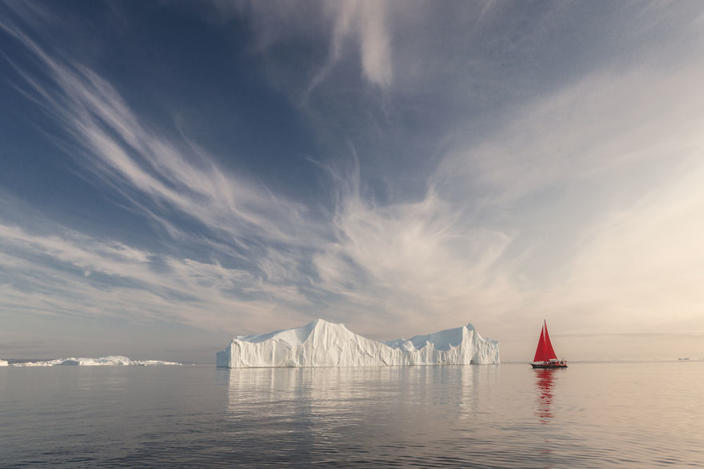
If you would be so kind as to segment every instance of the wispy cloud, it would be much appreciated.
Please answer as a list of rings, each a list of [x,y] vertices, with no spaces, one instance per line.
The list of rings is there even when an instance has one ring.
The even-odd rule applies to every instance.
[[[510,291],[506,272],[494,270],[497,262],[511,241],[510,237],[501,232],[467,225],[462,212],[441,199],[431,190],[423,200],[380,207],[362,199],[358,194],[347,194],[333,221],[338,239],[315,256],[314,262],[324,288],[348,297],[351,301],[380,310],[379,323],[402,317],[410,324],[416,327],[426,325],[430,316],[444,320],[467,313],[467,307],[480,309],[487,314],[495,314],[517,299]]]
[[[25,92],[61,125],[67,136],[56,141],[76,156],[81,166],[95,177],[94,184],[110,187],[125,198],[135,210],[163,225],[174,239],[206,245],[228,259],[244,259],[250,271],[223,267],[216,261],[205,263],[192,259],[167,257],[161,260],[166,272],[155,272],[151,260],[160,256],[121,243],[72,232],[60,226],[43,226],[44,232],[63,233],[52,236],[33,235],[16,226],[1,226],[0,237],[7,262],[14,258],[26,271],[25,279],[45,279],[43,285],[30,282],[35,287],[45,287],[57,278],[62,263],[76,269],[82,277],[74,276],[70,282],[56,282],[67,289],[64,296],[93,298],[89,311],[103,310],[117,312],[130,303],[130,311],[148,316],[150,311],[195,325],[217,327],[234,315],[241,321],[249,315],[264,316],[287,302],[296,305],[308,303],[296,286],[271,273],[299,269],[300,249],[321,242],[324,230],[304,206],[278,197],[265,188],[221,169],[207,152],[192,142],[168,137],[145,124],[110,84],[87,67],[64,58],[58,53],[50,55],[14,23],[3,22],[0,26],[28,49],[46,73],[36,77],[16,65],[15,70],[24,80]],[[187,233],[169,218],[174,211],[197,225],[196,232]],[[35,267],[12,255],[43,256],[49,259]],[[101,288],[88,288],[96,283],[94,272],[111,277]],[[115,291],[134,291],[118,302],[114,301]],[[268,244],[285,247],[278,251],[266,250]],[[284,307],[290,317],[295,317],[295,307]],[[71,291],[81,282],[86,282],[75,295]],[[48,302],[35,303],[37,308]],[[61,310],[71,309],[68,303]]]
[[[391,84],[393,76],[391,41],[389,27],[387,23],[388,3],[365,0],[352,0],[343,2],[326,2],[325,8],[332,19],[334,25],[330,45],[330,55],[329,62],[326,67],[332,66],[341,56],[347,41],[353,39],[358,46],[359,54],[361,58],[361,67],[365,77],[373,84],[384,87]]]
[[[296,4],[288,2],[259,2],[253,1],[225,2],[217,1],[212,3],[220,16],[227,17],[234,15],[245,14],[252,23],[256,39],[256,48],[261,51],[292,36],[309,34],[313,30],[323,35],[328,49],[327,60],[319,66],[308,86],[307,93],[315,89],[323,80],[327,79],[334,66],[346,56],[358,61],[358,66],[362,76],[371,84],[382,88],[390,86],[393,80],[393,66],[392,33],[389,21],[389,10],[393,4],[388,2],[367,0],[315,0]]]
[[[432,179],[441,195],[450,201],[466,201],[469,215],[479,223],[515,233],[509,255],[522,257],[513,266],[512,278],[528,295],[514,318],[538,314],[561,318],[572,331],[618,330],[652,331],[662,327],[672,331],[704,327],[698,317],[702,300],[694,280],[703,249],[693,240],[703,229],[698,212],[704,199],[700,130],[704,122],[701,94],[694,90],[704,76],[702,65],[683,52],[676,62],[676,75],[661,66],[661,60],[674,60],[653,55],[638,64],[606,67],[521,107],[491,138],[471,143],[455,141],[454,149],[442,162]]]
[[[85,166],[104,183],[111,186],[135,202],[135,189],[152,201],[152,214],[157,206],[174,209],[237,242],[257,236],[271,241],[295,244],[302,233],[296,233],[292,228],[304,226],[300,221],[307,207],[281,199],[262,187],[221,169],[207,152],[190,141],[167,137],[142,121],[108,82],[88,68],[56,54],[51,56],[19,28],[10,24],[2,24],[3,28],[31,51],[47,72],[48,82],[31,76],[21,68],[15,68],[31,89],[27,93],[36,97],[45,109],[61,123],[71,140],[64,143],[78,150]],[[318,236],[310,218],[306,224],[306,237]]]
[[[429,323],[429,311],[439,314],[453,313],[458,304],[473,297],[474,303],[500,301],[486,275],[509,241],[503,233],[461,226],[456,213],[431,190],[423,201],[379,206],[361,197],[357,173],[337,175],[335,180],[342,185],[336,211],[327,219],[300,204],[286,200],[216,165],[214,158],[192,141],[169,138],[141,121],[112,85],[88,68],[56,54],[50,55],[17,26],[5,24],[3,28],[34,54],[47,75],[38,79],[17,66],[16,70],[25,80],[28,95],[35,98],[62,126],[69,138],[61,144],[78,150],[80,164],[101,182],[126,198],[135,209],[165,226],[175,241],[205,244],[221,256],[241,258],[247,266],[241,269],[226,268],[215,261],[204,263],[192,259],[168,257],[161,260],[167,271],[156,273],[150,260],[160,256],[115,242],[92,239],[88,236],[63,230],[64,234],[46,237],[30,234],[19,227],[3,226],[0,237],[8,248],[43,254],[77,269],[74,282],[95,282],[92,271],[129,282],[114,281],[110,291],[138,289],[153,302],[139,304],[144,311],[182,311],[173,317],[186,322],[216,327],[231,314],[251,328],[273,310],[293,317],[318,314],[326,307],[325,314],[334,316],[337,309],[352,310],[360,323],[407,316],[411,328]],[[370,77],[383,82],[386,71],[376,69],[383,51],[373,50],[386,40],[379,24],[367,27],[370,38],[361,40]],[[362,2],[340,16],[354,15],[354,22],[374,21],[376,7]],[[174,210],[200,224],[201,240],[181,228],[168,214]],[[343,41],[349,26],[342,25],[336,40]],[[93,311],[104,297],[96,290]],[[44,265],[43,269],[56,270],[56,266]]]
[[[279,304],[307,304],[307,300],[295,291],[262,285],[249,272],[224,267],[217,263],[203,263],[187,258],[161,257],[149,252],[130,248],[120,243],[94,239],[55,227],[56,234],[48,236],[29,233],[17,227],[0,225],[0,263],[6,270],[2,276],[3,292],[2,307],[11,310],[22,310],[45,314],[102,315],[127,318],[138,323],[157,319],[178,322],[202,328],[215,328],[238,323],[264,324]]]
[[[295,324],[317,315],[344,321],[361,332],[378,334],[393,322],[395,334],[407,334],[479,320],[508,339],[521,335],[544,315],[558,322],[561,332],[586,334],[605,329],[649,333],[666,323],[669,330],[703,330],[697,271],[703,255],[699,242],[704,176],[701,160],[702,96],[697,87],[704,77],[698,58],[702,23],[678,9],[643,8],[636,24],[617,34],[601,25],[566,36],[588,59],[590,67],[555,47],[554,40],[582,11],[542,4],[535,24],[529,11],[490,2],[463,7],[456,22],[432,13],[431,3],[351,1],[306,3],[214,2],[223,14],[246,14],[260,53],[292,36],[315,42],[315,52],[294,88],[322,91],[305,117],[357,124],[374,112],[389,113],[388,127],[360,124],[335,141],[347,156],[349,148],[374,147],[383,153],[390,138],[402,142],[388,151],[413,154],[417,142],[431,141],[433,163],[413,168],[416,184],[408,194],[393,186],[382,202],[372,197],[363,179],[364,163],[350,171],[334,170],[333,157],[318,165],[331,176],[320,205],[292,200],[222,165],[203,143],[148,121],[117,84],[36,38],[51,14],[21,7],[0,21],[0,28],[32,58],[32,68],[9,58],[23,93],[54,119],[64,133],[53,137],[100,191],[120,196],[120,202],[161,227],[165,242],[162,250],[117,237],[109,239],[44,220],[40,216],[20,217],[17,204],[0,204],[1,307],[7,310],[60,315],[113,315],[140,322],[151,318],[242,333]],[[340,101],[332,79],[353,60],[365,87],[350,79],[357,94]],[[627,55],[580,42],[598,36],[626,38]],[[373,109],[352,102],[370,89],[383,89],[390,99]],[[392,154],[383,180],[392,180],[410,161]],[[445,27],[461,39],[449,46],[441,39]],[[631,18],[631,9],[615,7],[617,18]],[[662,13],[678,32],[664,34]],[[371,129],[360,144],[347,135]],[[427,19],[432,26],[424,36],[418,32]]]

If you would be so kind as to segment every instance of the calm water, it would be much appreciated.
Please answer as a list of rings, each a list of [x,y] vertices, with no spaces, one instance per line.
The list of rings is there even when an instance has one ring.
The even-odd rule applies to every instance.
[[[527,365],[337,369],[268,369],[228,370],[211,367],[112,367],[0,368],[0,467],[29,465],[174,467],[183,466],[313,466],[377,467],[384,466],[515,467],[704,466],[704,362],[635,364],[572,364],[568,370],[533,370]]]

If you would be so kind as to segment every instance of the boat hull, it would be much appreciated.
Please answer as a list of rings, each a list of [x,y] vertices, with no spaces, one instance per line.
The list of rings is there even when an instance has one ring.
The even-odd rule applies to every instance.
[[[563,362],[564,363],[531,363],[532,368],[537,369],[544,369],[563,368],[567,368],[567,364]]]

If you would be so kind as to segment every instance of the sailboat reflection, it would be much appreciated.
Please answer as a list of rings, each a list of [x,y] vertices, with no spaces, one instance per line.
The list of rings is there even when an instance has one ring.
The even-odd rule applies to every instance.
[[[536,383],[538,394],[538,407],[536,413],[542,423],[549,423],[553,416],[551,409],[553,398],[553,388],[555,380],[555,373],[559,373],[559,370],[546,368],[534,370],[536,375]]]

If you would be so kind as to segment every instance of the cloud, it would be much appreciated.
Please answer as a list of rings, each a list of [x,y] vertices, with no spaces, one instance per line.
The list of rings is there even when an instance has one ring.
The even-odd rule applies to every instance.
[[[497,263],[512,240],[508,235],[502,232],[468,224],[462,211],[442,199],[431,189],[420,201],[396,203],[380,206],[361,197],[355,175],[336,178],[352,182],[344,186],[338,207],[332,221],[336,240],[314,255],[313,261],[322,288],[345,298],[349,304],[378,311],[376,316],[368,319],[378,327],[403,317],[405,331],[436,326],[440,323],[449,327],[472,310],[480,310],[487,315],[495,315],[519,299],[511,287],[507,271],[496,270]]]
[[[207,152],[190,141],[171,138],[153,129],[136,116],[121,96],[108,82],[88,68],[58,55],[50,56],[19,28],[5,24],[3,28],[33,52],[47,72],[48,83],[30,76],[22,68],[14,67],[30,88],[29,92],[62,126],[72,141],[62,143],[76,149],[83,158],[82,163],[104,183],[111,186],[136,203],[135,190],[152,202],[152,208],[143,210],[161,223],[164,219],[154,215],[155,207],[171,208],[236,242],[256,235],[269,241],[295,243],[301,233],[292,232],[290,228],[303,226],[300,221],[306,208],[275,196],[264,188],[219,168]],[[316,228],[308,219],[306,237],[317,237]]]
[[[256,38],[256,50],[262,52],[273,45],[291,38],[310,35],[311,29],[326,39],[328,51],[326,62],[322,64],[308,86],[308,94],[327,78],[333,67],[349,52],[358,60],[361,74],[369,83],[382,88],[390,86],[393,80],[392,34],[389,23],[389,10],[393,4],[369,0],[321,0],[294,4],[285,1],[263,2],[252,1],[226,2],[217,1],[212,3],[221,18],[244,15],[250,22]]]
[[[352,37],[358,44],[362,69],[367,80],[376,85],[383,87],[390,85],[393,77],[390,33],[387,26],[388,3],[365,0],[352,0],[341,2],[327,2],[325,6],[334,24],[332,37],[330,41],[330,60],[332,64],[340,58],[345,42]]]
[[[45,50],[17,27],[5,25],[5,29],[27,48],[44,68],[46,77],[33,77],[20,67],[14,68],[28,87],[26,94],[36,100],[62,127],[68,137],[58,143],[74,150],[82,167],[94,175],[99,183],[123,196],[133,208],[163,226],[177,245],[185,243],[213,250],[206,261],[159,254],[114,241],[104,241],[57,226],[44,226],[43,231],[64,235],[39,236],[16,226],[3,226],[0,235],[9,253],[18,248],[28,256],[48,256],[41,269],[43,279],[55,279],[60,269],[76,269],[71,282],[82,281],[81,294],[91,299],[84,312],[97,312],[104,300],[108,311],[124,310],[136,315],[137,311],[213,328],[232,323],[233,317],[250,329],[272,315],[287,316],[271,323],[289,324],[292,318],[319,315],[351,317],[358,325],[377,323],[383,318],[407,318],[406,333],[434,322],[432,315],[446,317],[447,326],[460,305],[474,297],[475,304],[501,302],[487,273],[509,241],[503,233],[462,225],[453,210],[431,190],[419,202],[401,202],[380,206],[361,197],[359,173],[334,175],[339,194],[336,210],[328,218],[301,204],[286,200],[218,166],[213,158],[195,142],[179,137],[171,137],[144,122],[109,82],[85,66]],[[371,21],[376,9],[370,4],[359,4],[354,7],[354,22]],[[369,26],[370,42],[361,47],[370,55],[383,39],[379,24]],[[198,223],[196,234],[171,214]],[[369,59],[370,74],[381,73],[374,70],[378,56]],[[165,269],[157,273],[152,259],[158,259]],[[74,297],[72,282],[62,296]],[[220,258],[240,267],[224,267]],[[45,288],[51,283],[47,280],[34,288]],[[106,277],[97,289],[98,274]],[[345,27],[338,34],[341,41],[347,33]],[[125,295],[118,303],[114,299],[121,291]],[[68,302],[59,307],[64,312],[69,306]]]
[[[349,171],[332,170],[334,163],[318,163],[330,176],[330,193],[318,194],[330,210],[292,200],[224,167],[198,142],[147,121],[112,82],[76,60],[42,48],[28,32],[3,19],[2,28],[24,46],[41,70],[31,73],[15,64],[25,95],[42,107],[65,131],[56,143],[69,150],[99,190],[121,195],[121,202],[156,223],[166,234],[163,246],[147,248],[17,216],[21,209],[6,209],[0,224],[3,308],[54,315],[114,315],[135,321],[162,318],[175,322],[242,333],[292,325],[318,315],[347,322],[352,328],[381,337],[391,323],[395,334],[413,334],[470,321],[509,341],[520,336],[545,315],[564,333],[649,332],[661,328],[704,331],[696,273],[703,257],[699,242],[704,169],[701,162],[702,94],[697,90],[704,77],[694,39],[701,27],[687,23],[681,10],[672,9],[667,24],[682,24],[673,35],[663,33],[658,8],[645,9],[639,23],[619,33],[630,40],[619,49],[588,41],[616,35],[598,17],[580,16],[567,7],[538,9],[537,13],[492,4],[467,6],[456,23],[405,2],[217,3],[227,14],[248,15],[260,53],[295,36],[314,43],[313,70],[300,71],[310,90],[330,86],[311,107],[320,106],[322,117],[362,140],[333,138],[334,150],[348,156],[347,149],[382,148]],[[364,120],[378,109],[353,103],[362,93],[340,100],[332,79],[351,60],[359,60],[360,77],[393,95],[381,105],[390,118],[382,125]],[[375,198],[364,180],[365,170],[389,182],[388,197]],[[406,157],[425,141],[434,154],[420,155],[438,164],[412,165]],[[565,17],[585,19],[559,48],[553,40],[575,21],[562,22]],[[414,191],[399,190],[398,173],[414,174]],[[613,18],[631,18],[630,10],[617,8]],[[658,39],[634,47],[647,33]],[[451,30],[451,47],[446,45],[443,27]],[[573,58],[576,43],[583,62]],[[427,22],[427,34],[415,34]],[[403,144],[385,146],[393,138]]]
[[[186,258],[164,257],[160,259],[166,269],[155,269],[155,254],[130,248],[120,243],[95,239],[56,226],[51,227],[57,234],[48,236],[29,233],[17,227],[0,225],[0,263],[6,270],[1,276],[4,294],[0,304],[3,309],[30,311],[42,314],[62,314],[125,317],[138,323],[158,319],[187,324],[200,328],[213,329],[242,322],[254,325],[267,318],[280,305],[287,303],[308,303],[302,296],[285,288],[281,290],[268,285],[260,285],[250,272],[224,267],[217,263],[204,263]],[[247,293],[256,293],[255,297],[243,299]],[[297,316],[289,311],[291,320]]]
[[[698,241],[704,229],[704,165],[701,161],[702,147],[683,152],[684,161],[674,162],[667,181],[646,193],[629,210],[614,210],[593,226],[584,236],[583,249],[576,253],[572,274],[565,283],[570,292],[570,302],[590,304],[608,312],[608,316],[601,319],[601,327],[607,324],[625,331],[634,325],[640,329],[681,333],[704,330],[701,314],[704,303],[697,274],[704,259],[704,250]]]
[[[44,73],[34,76],[11,61],[13,68],[24,81],[23,93],[43,108],[66,132],[53,140],[75,158],[98,190],[112,190],[126,199],[128,206],[164,228],[176,246],[188,246],[188,252],[199,253],[201,260],[151,252],[116,241],[102,239],[41,220],[41,216],[18,217],[21,204],[3,201],[4,215],[22,225],[0,225],[0,248],[5,250],[4,263],[21,269],[6,277],[7,298],[13,298],[4,308],[67,314],[114,315],[136,320],[160,318],[215,330],[228,324],[251,330],[276,311],[280,322],[303,322],[307,315],[296,310],[310,303],[291,279],[301,269],[302,251],[322,241],[326,230],[306,206],[280,198],[264,187],[220,168],[206,151],[194,142],[156,130],[136,114],[111,84],[87,67],[62,56],[61,52],[48,53],[20,27],[7,21],[0,26],[30,52]],[[32,301],[18,301],[30,292],[38,293]],[[220,261],[241,267],[223,267]],[[271,273],[288,272],[288,278]],[[21,226],[40,228],[32,231]],[[66,282],[61,274],[70,274]]]
[[[517,326],[535,315],[559,318],[563,331],[636,331],[704,329],[700,316],[702,298],[695,280],[703,251],[694,238],[704,229],[700,222],[704,182],[701,130],[704,121],[702,94],[695,91],[704,74],[700,64],[683,51],[677,58],[654,55],[637,64],[607,66],[517,109],[508,121],[479,142],[457,139],[431,179],[442,198],[455,205],[465,201],[468,216],[481,226],[491,226],[512,234],[512,243],[505,255],[517,259],[510,267],[500,261],[500,269],[511,268],[512,288],[524,292],[519,310],[509,313]],[[662,60],[667,60],[672,68],[663,67]]]

